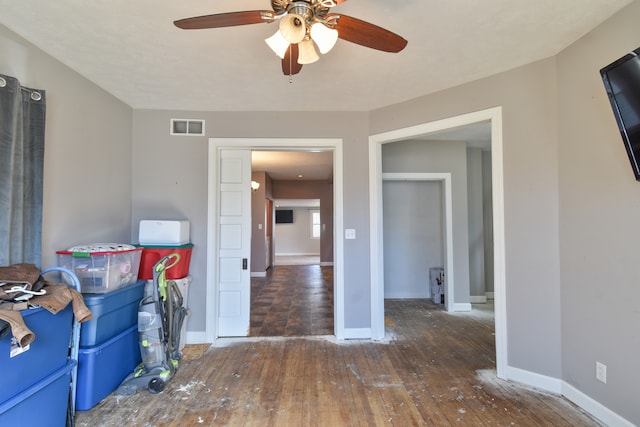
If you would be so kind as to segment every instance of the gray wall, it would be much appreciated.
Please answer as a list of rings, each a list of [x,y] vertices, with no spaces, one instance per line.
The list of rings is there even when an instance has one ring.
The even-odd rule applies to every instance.
[[[558,82],[558,129],[560,225],[562,376],[569,383],[640,426],[640,408],[637,387],[640,382],[640,369],[638,365],[640,350],[640,264],[638,260],[638,243],[640,239],[640,182],[635,181],[616,123],[599,75],[599,69],[640,46],[640,2],[636,1],[620,13],[557,56]],[[595,381],[595,364],[597,360],[607,365],[607,385]]]
[[[22,85],[45,90],[47,110],[45,136],[42,267],[57,265],[56,251],[83,243],[108,242],[131,243],[132,123],[132,109],[95,85],[4,27],[0,24],[0,72],[18,78]]]
[[[133,145],[133,236],[137,235],[138,220],[162,216],[166,219],[188,218],[191,222],[191,232],[193,247],[190,272],[193,278],[189,294],[189,304],[192,312],[188,325],[188,331],[200,332],[205,330],[207,202],[208,137],[279,138],[343,138],[343,163],[350,166],[344,170],[344,227],[357,229],[358,239],[345,242],[344,272],[345,276],[345,327],[350,328],[370,328],[371,312],[370,308],[368,182],[368,124],[367,113],[288,113],[286,117],[291,126],[281,127],[283,113],[202,112],[182,111],[136,110],[133,114],[134,120]],[[169,136],[170,118],[197,118],[206,120],[206,136]],[[282,193],[282,183],[273,182],[273,198],[297,198]],[[310,198],[306,192],[301,198]],[[324,181],[324,187],[332,187]]]
[[[556,99],[556,61],[552,58],[442,92],[371,112],[371,133],[375,134],[498,106],[503,108],[503,141],[505,229],[508,365],[555,378],[561,377],[560,288],[558,222],[559,214]],[[536,273],[544,265],[544,280]],[[456,290],[456,301],[460,297]]]
[[[491,151],[482,151],[482,168],[483,172],[482,179],[483,208],[484,242],[484,274],[485,292],[490,294],[493,298],[494,286],[494,253],[493,230],[493,205],[492,182],[492,174]]]
[[[484,233],[485,223],[483,205],[483,175],[482,150],[478,148],[467,148],[467,184],[469,247],[469,285],[471,297],[476,297],[481,298],[474,302],[480,302],[484,301],[485,295],[485,273],[484,269],[485,263],[485,238]],[[486,172],[491,173],[490,169]]]
[[[470,302],[470,297],[478,297],[474,302],[483,302],[485,298],[485,251],[493,252],[491,239],[485,245],[484,230],[487,222],[491,223],[491,209],[487,213],[486,222],[483,201],[483,197],[490,197],[491,188],[484,185],[483,175],[491,173],[490,163],[482,163],[483,151],[478,148],[467,148],[464,141],[412,141],[383,145],[383,172],[451,172],[453,181],[454,239],[454,272],[456,292],[458,296],[458,285],[468,289],[468,295],[461,302]],[[384,270],[385,298],[406,298],[429,297],[427,286],[430,267],[444,267],[443,220],[441,216],[443,209],[442,200],[430,193],[420,183],[392,182],[383,184],[385,265]],[[439,184],[431,183],[440,194]],[[407,184],[413,184],[410,189],[407,195]],[[467,227],[462,226],[466,217]],[[400,205],[411,206],[410,210]],[[468,233],[465,241],[464,232]],[[432,216],[437,213],[438,219]]]
[[[457,141],[404,141],[382,145],[382,173],[398,173],[419,172],[426,173],[451,172],[452,196],[453,257],[454,267],[454,303],[466,303],[470,302],[469,277],[468,211],[467,204],[467,176],[466,143]]]
[[[431,298],[431,288],[429,280],[429,267],[444,267],[444,221],[443,182],[423,181],[385,181],[383,185],[383,200],[384,266],[384,298]]]
[[[251,201],[252,205],[252,223],[251,246],[251,273],[264,273],[268,267],[272,266],[272,253],[268,251],[268,246],[272,245],[273,225],[273,216],[271,216],[271,236],[266,235],[269,229],[267,211],[267,200],[273,200],[271,192],[272,186],[272,180],[264,171],[252,172],[252,180],[260,183],[260,187],[252,193]]]
[[[320,246],[320,261],[323,263],[330,263],[334,262],[334,255],[333,251],[334,247],[334,187],[332,182],[326,181],[279,181],[273,181],[273,189],[274,199],[320,199],[320,209],[321,223],[325,226],[321,229]]]
[[[294,222],[290,224],[276,224],[274,229],[275,255],[320,255],[320,239],[311,239],[310,223],[311,219],[310,208],[306,207],[287,207],[279,209],[292,209]]]

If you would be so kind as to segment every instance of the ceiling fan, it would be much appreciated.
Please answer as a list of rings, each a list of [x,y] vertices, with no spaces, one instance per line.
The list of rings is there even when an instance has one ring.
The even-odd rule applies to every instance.
[[[332,8],[348,0],[271,0],[272,10],[258,10],[223,13],[187,18],[174,21],[175,25],[182,29],[205,29],[273,22],[280,18],[279,30],[272,36],[265,40],[269,46],[282,60],[282,72],[289,76],[299,73],[303,65],[312,63],[320,59],[315,46],[324,54],[331,50],[339,38],[363,46],[387,52],[399,53],[407,44],[407,40],[390,31],[370,23],[342,14],[330,13]]]

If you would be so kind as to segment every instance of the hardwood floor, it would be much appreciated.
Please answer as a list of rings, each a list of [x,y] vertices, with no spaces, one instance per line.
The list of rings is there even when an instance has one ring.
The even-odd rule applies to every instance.
[[[325,335],[334,334],[333,290],[333,268],[316,265],[278,265],[268,270],[266,278],[251,278],[251,287],[250,336],[290,336]]]
[[[362,340],[337,341],[331,336],[285,337],[259,337],[218,340],[212,347],[187,345],[178,371],[162,393],[153,395],[145,391],[129,397],[109,396],[90,411],[76,413],[77,426],[431,426],[600,426],[592,418],[561,397],[519,386],[495,378],[494,320],[490,307],[480,305],[470,313],[448,314],[428,300],[387,300],[386,305],[387,338],[381,342]]]

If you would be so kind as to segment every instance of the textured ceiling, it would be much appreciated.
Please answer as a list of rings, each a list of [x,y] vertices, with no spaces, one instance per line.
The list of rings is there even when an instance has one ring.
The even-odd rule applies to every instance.
[[[252,151],[252,171],[257,172],[261,171],[267,172],[273,180],[311,180],[330,181],[333,177],[333,151],[318,152],[298,151]]]
[[[627,4],[631,0],[515,0],[453,1],[431,0],[350,0],[333,9],[333,13],[342,13],[382,26],[408,39],[408,48],[397,54],[381,52],[340,40],[334,49],[316,63],[308,65],[291,81],[281,73],[280,61],[262,41],[276,31],[277,23],[205,30],[182,31],[171,24],[174,20],[194,16],[244,10],[271,9],[269,0],[204,1],[200,0],[118,0],[98,1],[76,0],[0,0],[0,23],[23,37],[134,108],[219,111],[369,111],[511,69],[556,54]]]

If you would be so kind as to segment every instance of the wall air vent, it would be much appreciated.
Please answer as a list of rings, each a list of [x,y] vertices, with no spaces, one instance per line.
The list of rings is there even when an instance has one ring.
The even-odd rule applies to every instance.
[[[205,135],[205,124],[204,120],[198,119],[171,119],[170,135],[175,135],[203,136]]]

